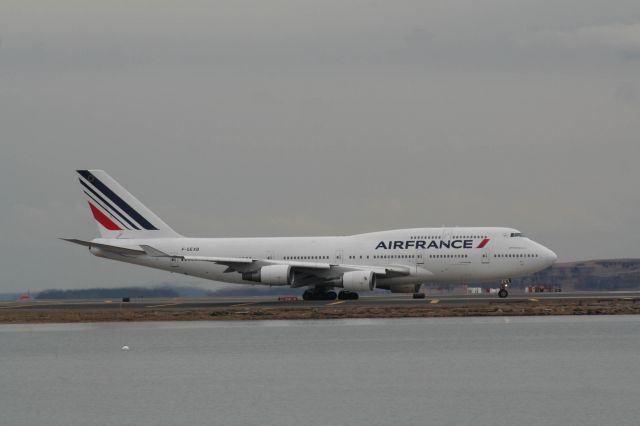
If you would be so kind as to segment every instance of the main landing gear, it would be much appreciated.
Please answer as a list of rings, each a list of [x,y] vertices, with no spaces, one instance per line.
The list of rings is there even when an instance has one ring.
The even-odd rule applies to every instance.
[[[501,298],[506,298],[509,294],[507,289],[512,280],[510,279],[502,279],[500,285],[500,289],[497,295]]]
[[[336,300],[336,298],[340,300],[357,300],[359,297],[358,293],[354,292],[346,291],[341,291],[337,294],[333,291],[326,291],[314,289],[314,290],[305,290],[302,296],[303,300],[307,301],[324,300]]]
[[[304,301],[311,300],[335,300],[337,297],[336,293],[333,291],[307,290],[302,295]]]
[[[338,299],[341,300],[358,300],[359,296],[358,293],[354,292],[346,291],[340,291],[338,295]]]

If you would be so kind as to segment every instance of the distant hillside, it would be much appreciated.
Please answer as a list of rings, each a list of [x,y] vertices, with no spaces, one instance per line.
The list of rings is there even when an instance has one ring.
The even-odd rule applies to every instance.
[[[589,290],[598,291],[640,290],[640,259],[611,259],[609,260],[597,260],[563,263],[559,263],[545,270],[525,278],[514,280],[513,287],[547,284],[562,288],[566,291],[585,291]]]
[[[155,288],[135,287],[127,287],[123,288],[104,288],[82,289],[61,290],[57,289],[46,290],[38,293],[35,299],[43,300],[60,299],[116,299],[124,297],[137,298],[145,297],[150,298],[172,298],[179,297],[180,293],[175,289],[168,287]]]

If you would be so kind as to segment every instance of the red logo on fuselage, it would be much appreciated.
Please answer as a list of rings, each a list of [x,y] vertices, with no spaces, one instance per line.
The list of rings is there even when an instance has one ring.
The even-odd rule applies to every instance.
[[[477,248],[484,248],[490,240],[491,239],[483,239],[483,241],[479,244]]]

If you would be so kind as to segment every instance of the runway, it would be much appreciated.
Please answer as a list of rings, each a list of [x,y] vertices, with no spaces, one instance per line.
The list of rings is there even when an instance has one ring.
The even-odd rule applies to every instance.
[[[403,308],[431,306],[456,305],[520,304],[534,304],[546,301],[588,302],[640,301],[640,292],[595,292],[591,293],[552,293],[514,294],[502,300],[496,295],[427,295],[425,299],[413,299],[411,294],[401,294],[361,296],[359,300],[311,301],[303,301],[299,296],[297,300],[279,300],[279,296],[223,297],[156,299],[136,298],[126,302],[119,300],[38,300],[7,302],[0,302],[0,310],[20,310],[35,311],[52,309],[74,311],[122,309],[147,310],[179,310],[240,308],[244,310],[272,308],[319,308],[323,307],[342,308]]]

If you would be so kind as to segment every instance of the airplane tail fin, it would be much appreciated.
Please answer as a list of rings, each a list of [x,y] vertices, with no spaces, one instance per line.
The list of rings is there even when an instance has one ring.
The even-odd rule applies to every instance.
[[[82,190],[86,197],[90,209],[99,229],[102,238],[154,238],[181,237],[176,232],[105,172],[101,170],[77,170]]]

